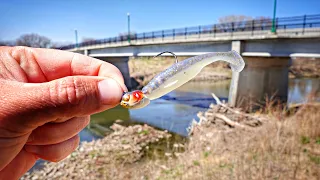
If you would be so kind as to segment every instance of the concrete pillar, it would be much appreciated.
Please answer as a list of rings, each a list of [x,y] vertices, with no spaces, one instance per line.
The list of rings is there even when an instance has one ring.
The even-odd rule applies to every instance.
[[[231,49],[237,51],[238,53],[242,53],[242,46],[241,41],[232,41],[231,45]]]
[[[291,59],[288,57],[243,57],[245,61],[246,65],[243,71],[239,74],[237,84],[236,95],[232,97],[236,107],[240,107],[248,111],[253,111],[262,107],[266,104],[266,99],[271,100],[269,99],[275,100],[280,103],[287,103],[288,85],[288,69],[291,64]]]
[[[129,59],[129,57],[99,57],[98,59],[108,62],[116,66],[121,72],[124,78],[125,84],[129,90],[133,88],[132,86],[130,74],[128,63]]]
[[[240,73],[236,72],[233,72],[232,74],[232,78],[229,91],[229,96],[228,101],[229,105],[234,106],[236,106],[236,99],[238,90],[238,86],[239,78]],[[241,41],[232,41],[231,45],[231,49],[237,51],[240,55],[242,52],[242,50]]]
[[[85,49],[84,51],[84,55],[87,56],[88,56],[88,49]]]

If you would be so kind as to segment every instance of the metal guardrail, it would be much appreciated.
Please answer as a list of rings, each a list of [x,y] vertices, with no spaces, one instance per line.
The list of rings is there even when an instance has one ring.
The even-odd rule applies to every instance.
[[[191,35],[198,35],[200,39],[202,34],[211,34],[214,38],[217,34],[217,36],[222,37],[233,36],[233,33],[240,32],[251,32],[251,36],[259,35],[267,30],[271,30],[272,26],[272,19],[265,18],[263,19],[256,19],[249,21],[236,22],[224,23],[209,25],[205,25],[173,29],[164,30],[141,33],[130,34],[130,40],[144,40],[160,38],[164,39],[170,37],[174,40],[177,36],[181,37],[185,36],[185,38]],[[320,14],[314,15],[309,15],[289,17],[276,18],[276,31],[284,31],[292,29],[296,29],[300,32],[295,32],[303,34],[308,32],[305,30],[314,29],[319,32],[320,24]],[[119,36],[85,42],[77,44],[73,44],[65,46],[58,48],[64,50],[80,47],[103,44],[119,42],[128,41],[128,35],[122,35],[124,36]]]

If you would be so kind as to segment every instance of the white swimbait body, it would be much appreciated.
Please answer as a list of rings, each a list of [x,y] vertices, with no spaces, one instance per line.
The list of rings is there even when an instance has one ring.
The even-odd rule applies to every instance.
[[[127,108],[136,109],[144,107],[148,104],[150,100],[156,99],[168,93],[184,84],[189,81],[197,75],[206,66],[216,61],[225,61],[229,63],[233,72],[241,72],[245,65],[244,61],[240,55],[235,51],[228,52],[217,52],[205,54],[189,58],[174,64],[170,67],[156,76],[140,91],[139,90],[127,93],[124,96],[127,98],[122,98],[121,105]],[[127,101],[128,97],[130,101]]]

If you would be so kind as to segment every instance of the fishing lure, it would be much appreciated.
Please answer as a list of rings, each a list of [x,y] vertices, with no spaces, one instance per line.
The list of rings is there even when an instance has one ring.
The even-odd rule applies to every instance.
[[[228,52],[215,52],[201,55],[189,58],[182,61],[178,62],[176,57],[173,53],[169,52],[174,55],[176,59],[176,63],[164,71],[155,76],[142,90],[137,90],[130,92],[125,92],[120,103],[123,107],[131,109],[137,109],[142,108],[148,105],[150,101],[158,98],[168,93],[184,84],[189,81],[193,78],[206,66],[214,62],[219,60],[229,62],[232,72],[241,72],[245,65],[243,58],[235,51],[230,51]],[[156,56],[158,56],[166,52],[162,52]]]

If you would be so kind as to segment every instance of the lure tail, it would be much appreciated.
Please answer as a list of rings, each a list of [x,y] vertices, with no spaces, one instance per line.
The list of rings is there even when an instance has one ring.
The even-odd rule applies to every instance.
[[[230,62],[230,65],[233,72],[240,72],[244,69],[245,65],[245,63],[242,57],[241,57],[239,53],[233,50],[229,52],[233,55],[234,59],[234,60]]]

